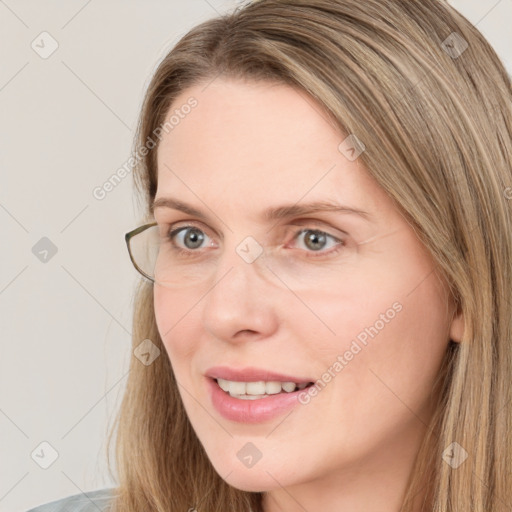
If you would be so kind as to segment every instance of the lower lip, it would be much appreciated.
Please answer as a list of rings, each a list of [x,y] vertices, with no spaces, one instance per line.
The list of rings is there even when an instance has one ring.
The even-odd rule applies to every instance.
[[[299,403],[298,396],[303,390],[299,390],[288,393],[284,392],[259,399],[249,400],[239,399],[232,397],[227,393],[221,389],[215,380],[211,378],[207,378],[210,389],[211,399],[214,407],[223,417],[229,420],[244,423],[255,423],[267,421],[276,417]]]

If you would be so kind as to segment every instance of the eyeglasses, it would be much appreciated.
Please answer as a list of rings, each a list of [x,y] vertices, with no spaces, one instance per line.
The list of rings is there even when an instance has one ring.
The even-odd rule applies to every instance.
[[[180,288],[202,282],[207,275],[205,271],[204,257],[200,262],[200,257],[190,251],[182,250],[174,244],[168,231],[165,227],[158,226],[156,221],[139,227],[125,234],[125,239],[130,257],[135,268],[142,276],[155,283],[172,288]],[[185,228],[199,232],[198,228],[189,227]]]
[[[184,249],[176,245],[173,239],[178,231],[194,233],[193,243],[204,241],[204,230],[194,226],[185,226],[171,234],[166,226],[159,226],[155,221],[141,226],[125,234],[125,239],[132,264],[141,275],[152,282],[171,288],[181,288],[200,285],[210,280],[216,273],[217,262],[222,251],[218,248],[201,247],[200,250]],[[247,264],[255,264],[257,274],[265,280],[289,289],[304,290],[333,289],[340,277],[345,277],[345,285],[349,284],[354,262],[355,252],[346,247],[341,243],[337,251],[326,251],[318,257],[314,252],[301,249],[282,249],[279,245],[263,248],[253,237],[249,236],[240,241],[236,249],[239,257]],[[306,227],[302,232],[315,232],[315,237],[327,234],[320,230]],[[237,256],[235,263],[240,261]],[[265,272],[266,267],[270,272]]]
[[[154,268],[154,262],[158,253],[159,245],[157,237],[158,233],[157,222],[143,225],[125,234],[125,240],[131,261],[137,271],[144,277],[155,283]]]

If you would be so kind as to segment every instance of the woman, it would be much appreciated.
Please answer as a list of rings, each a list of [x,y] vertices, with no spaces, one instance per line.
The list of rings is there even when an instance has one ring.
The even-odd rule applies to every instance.
[[[137,292],[130,377],[114,433],[119,487],[96,492],[95,499],[71,497],[35,510],[42,512],[62,510],[168,511],[357,511],[402,512],[509,511],[512,505],[511,379],[512,371],[512,216],[512,90],[509,76],[492,48],[467,20],[441,0],[261,0],[192,29],[161,62],[147,90],[134,150],[134,176],[145,206],[142,226],[126,235],[133,264],[145,278]]]

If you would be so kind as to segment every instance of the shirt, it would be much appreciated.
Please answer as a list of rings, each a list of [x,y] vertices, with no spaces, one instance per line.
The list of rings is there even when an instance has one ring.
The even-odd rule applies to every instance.
[[[73,495],[45,504],[38,506],[27,511],[28,512],[108,512],[109,503],[115,489],[111,488],[106,488],[97,490]]]

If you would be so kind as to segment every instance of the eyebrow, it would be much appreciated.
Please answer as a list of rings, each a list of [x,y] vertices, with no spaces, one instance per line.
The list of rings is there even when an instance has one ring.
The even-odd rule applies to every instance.
[[[365,211],[355,208],[327,201],[317,201],[309,203],[284,205],[277,207],[272,207],[266,210],[262,214],[262,219],[268,222],[275,221],[297,216],[320,212],[331,212],[358,215],[367,221],[372,221],[373,215]],[[168,208],[175,209],[204,220],[208,220],[208,216],[201,211],[177,199],[168,197],[162,197],[154,201],[151,207],[151,212],[158,208]]]

